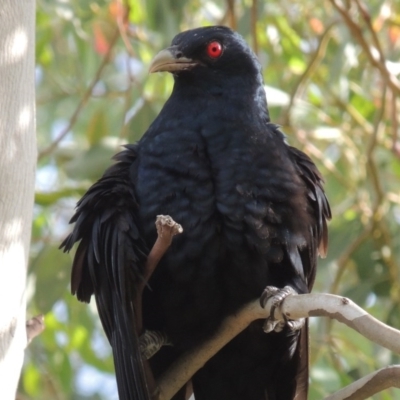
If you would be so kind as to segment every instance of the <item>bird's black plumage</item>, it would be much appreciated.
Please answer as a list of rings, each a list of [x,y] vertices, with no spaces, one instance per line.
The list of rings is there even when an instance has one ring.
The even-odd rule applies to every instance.
[[[72,290],[80,300],[88,302],[94,293],[103,326],[113,349],[120,399],[149,399],[135,333],[133,302],[148,251],[156,239],[155,221],[157,214],[167,214],[184,227],[184,233],[175,239],[153,275],[143,296],[143,320],[145,329],[165,330],[174,346],[162,348],[150,361],[154,373],[157,377],[181,354],[212,335],[224,318],[246,303],[259,297],[267,284],[282,288],[288,284],[300,293],[307,293],[313,285],[318,253],[325,255],[327,244],[326,220],[330,218],[330,209],[323,190],[321,175],[308,156],[287,144],[279,128],[270,122],[259,63],[241,36],[225,27],[209,27],[186,31],[176,36],[170,49],[158,57],[153,70],[173,71],[175,82],[173,92],[158,116],[138,143],[130,146],[117,156],[117,161],[78,203],[74,229],[62,245],[66,251],[80,240],[72,271]],[[263,333],[262,322],[257,321],[226,346],[193,377],[193,384],[196,400],[276,400],[303,399],[307,384],[308,341],[306,325],[299,333],[286,328],[281,332]],[[222,53],[212,58],[206,47],[215,41],[221,45]],[[179,393],[175,399],[184,399]]]

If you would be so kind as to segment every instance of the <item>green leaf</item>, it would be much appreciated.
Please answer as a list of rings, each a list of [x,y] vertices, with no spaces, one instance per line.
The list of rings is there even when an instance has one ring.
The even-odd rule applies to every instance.
[[[106,168],[112,164],[111,157],[119,151],[118,147],[114,149],[100,144],[94,146],[88,150],[80,153],[72,160],[65,164],[65,171],[69,177],[75,180],[89,180],[93,181],[100,178]]]
[[[59,200],[70,197],[80,197],[86,192],[87,188],[64,188],[58,191],[50,192],[35,192],[35,202],[36,204],[44,207],[52,205],[58,202]]]
[[[37,368],[31,363],[30,363],[24,367],[23,376],[22,381],[23,379],[23,385],[25,390],[27,394],[33,397],[34,397],[39,393],[40,387],[41,375]]]
[[[41,313],[47,313],[58,299],[64,295],[68,285],[70,276],[71,260],[71,256],[58,249],[59,244],[55,245],[49,245],[45,246],[35,258],[31,261],[30,272],[35,274],[36,278],[36,289],[34,298],[37,307]]]
[[[109,129],[107,123],[107,115],[106,110],[98,109],[92,116],[89,122],[87,129],[87,136],[90,146],[98,145],[102,139],[109,133]]]

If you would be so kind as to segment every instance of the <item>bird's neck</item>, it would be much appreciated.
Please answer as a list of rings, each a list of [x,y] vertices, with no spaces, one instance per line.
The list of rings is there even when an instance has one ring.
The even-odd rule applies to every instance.
[[[222,82],[217,79],[213,82],[207,82],[207,85],[201,84],[199,80],[191,80],[190,77],[176,79],[170,101],[171,99],[177,100],[175,104],[180,104],[191,109],[196,106],[199,112],[222,107],[227,110],[239,110],[250,118],[259,118],[266,122],[270,122],[265,92],[263,85],[262,79],[247,79],[239,76],[237,77],[232,77],[227,81]]]

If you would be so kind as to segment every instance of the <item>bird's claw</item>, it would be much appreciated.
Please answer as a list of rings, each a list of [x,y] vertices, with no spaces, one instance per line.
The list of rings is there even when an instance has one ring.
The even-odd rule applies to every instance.
[[[293,331],[297,331],[304,327],[305,322],[305,318],[300,318],[302,319],[294,320],[287,320],[287,324],[290,330]]]
[[[304,326],[305,319],[293,320],[288,320],[284,314],[282,314],[282,319],[278,320],[275,316],[275,312],[276,308],[280,307],[283,301],[289,296],[297,294],[297,293],[291,286],[286,286],[282,289],[272,286],[267,286],[264,290],[260,298],[260,305],[264,308],[269,299],[272,299],[272,303],[270,311],[270,316],[266,320],[263,327],[264,331],[267,333],[274,331],[277,332],[281,332],[287,325],[290,330],[294,331],[299,330]]]
[[[139,347],[141,354],[144,359],[149,359],[155,354],[164,346],[172,346],[172,344],[165,333],[161,331],[155,331],[145,330],[143,334],[139,337]]]

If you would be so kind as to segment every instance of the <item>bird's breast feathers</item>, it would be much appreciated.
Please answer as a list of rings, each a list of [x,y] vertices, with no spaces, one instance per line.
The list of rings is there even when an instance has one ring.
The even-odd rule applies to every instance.
[[[302,217],[304,213],[299,197],[305,197],[304,186],[287,154],[287,145],[265,126],[265,132],[251,134],[232,125],[227,132],[207,131],[184,129],[164,132],[155,136],[151,142],[147,142],[142,151],[138,173],[137,189],[141,205],[141,213],[150,228],[157,214],[169,214],[185,228],[185,235],[201,242],[202,237],[208,237],[204,231],[214,229],[233,247],[248,242],[259,251],[266,250],[270,245],[271,240],[286,240],[279,237],[280,231],[279,227],[284,221],[286,230],[291,227],[286,224],[294,217]]]

